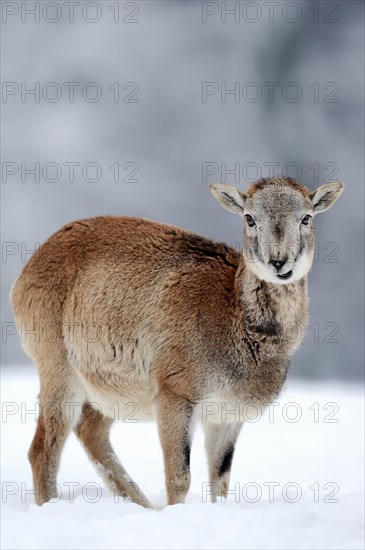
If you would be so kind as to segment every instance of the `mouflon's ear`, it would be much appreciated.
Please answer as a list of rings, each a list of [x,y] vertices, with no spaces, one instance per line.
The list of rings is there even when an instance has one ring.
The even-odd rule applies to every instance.
[[[244,194],[238,191],[235,187],[228,185],[220,183],[214,183],[209,186],[211,191],[213,195],[222,206],[227,210],[233,213],[241,215],[243,214],[244,202],[246,198]]]
[[[313,205],[313,210],[315,214],[329,210],[336,201],[342,193],[345,187],[342,182],[336,182],[323,185],[316,190],[311,194],[311,198]]]

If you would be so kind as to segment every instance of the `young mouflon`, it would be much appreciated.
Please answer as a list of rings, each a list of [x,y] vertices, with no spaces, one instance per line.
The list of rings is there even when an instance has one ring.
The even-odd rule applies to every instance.
[[[36,364],[40,378],[40,412],[36,432],[28,454],[32,467],[36,502],[41,505],[57,495],[56,477],[62,449],[69,432],[73,429],[108,486],[118,494],[146,507],[151,506],[147,498],[130,478],[114,453],[110,443],[109,432],[116,413],[123,419],[130,405],[134,403],[133,420],[157,420],[164,460],[168,504],[183,503],[190,486],[189,458],[194,424],[201,420],[205,431],[212,501],[227,494],[233,453],[244,418],[224,417],[218,409],[222,405],[231,411],[234,404],[266,406],[279,394],[285,380],[290,359],[303,334],[307,318],[307,275],[312,265],[315,245],[313,217],[331,207],[345,188],[342,183],[329,183],[312,192],[291,178],[260,179],[243,193],[228,184],[212,184],[209,189],[224,208],[241,216],[243,223],[243,252],[176,227],[137,218],[104,216],[73,222],[60,229],[43,244],[26,265],[13,287],[11,301],[23,348]]]

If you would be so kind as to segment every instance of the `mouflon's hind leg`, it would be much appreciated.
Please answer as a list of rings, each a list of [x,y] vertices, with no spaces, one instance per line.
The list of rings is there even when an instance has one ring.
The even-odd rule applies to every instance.
[[[51,418],[46,414],[45,416],[41,413],[38,419],[36,432],[28,453],[28,457],[31,464],[33,477],[33,482],[36,504],[41,505],[47,502],[51,499],[57,497],[57,486],[56,482],[61,452],[67,436],[70,430],[67,419],[55,416]]]
[[[212,423],[204,423],[205,439],[205,443],[208,460],[211,501],[215,503],[217,496],[226,497],[228,492],[231,468],[236,442],[243,423],[236,423],[235,422],[218,424]]]
[[[89,457],[106,484],[115,494],[147,508],[152,508],[152,506],[146,497],[139,488],[128,475],[115,454],[110,442],[110,429],[113,422],[113,419],[103,415],[97,410],[90,405],[87,401],[83,406],[81,418],[74,431],[86,450]]]
[[[40,373],[41,383],[39,399],[40,403],[40,413],[35,434],[29,450],[28,456],[32,469],[36,504],[41,505],[53,498],[57,497],[57,474],[62,450],[67,437],[71,429],[70,416],[67,404],[73,394],[71,390],[74,379],[65,360],[61,360],[58,362],[52,361],[52,370],[49,362],[45,365],[37,361],[37,366]]]
[[[168,504],[172,504],[183,503],[188,492],[191,478],[190,473],[191,426],[193,409],[192,403],[167,391],[161,391],[157,398],[157,418],[159,435],[164,457],[166,487],[168,500]]]

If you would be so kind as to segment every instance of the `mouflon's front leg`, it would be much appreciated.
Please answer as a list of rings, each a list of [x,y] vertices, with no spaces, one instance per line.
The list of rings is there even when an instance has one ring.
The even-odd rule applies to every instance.
[[[220,424],[204,423],[205,439],[205,444],[208,457],[210,492],[212,502],[216,501],[217,496],[226,497],[228,492],[231,469],[232,461],[235,448],[235,444],[242,426],[242,423],[233,422]]]
[[[164,457],[166,487],[168,500],[168,504],[184,503],[187,494],[190,486],[190,460],[191,438],[191,424],[193,408],[193,404],[185,399],[177,396],[168,391],[161,391],[157,399],[157,418],[159,435]]]

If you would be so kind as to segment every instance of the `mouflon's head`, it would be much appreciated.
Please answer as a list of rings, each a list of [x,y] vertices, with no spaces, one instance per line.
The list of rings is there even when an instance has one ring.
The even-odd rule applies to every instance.
[[[241,216],[244,224],[243,253],[246,265],[259,279],[276,284],[286,284],[301,280],[309,271],[313,262],[315,246],[313,223],[313,216],[329,209],[345,189],[342,182],[327,183],[311,193],[307,188],[290,178],[279,177],[270,179],[262,179],[253,184],[243,194],[231,185],[216,183],[210,186],[211,192],[224,208]]]

